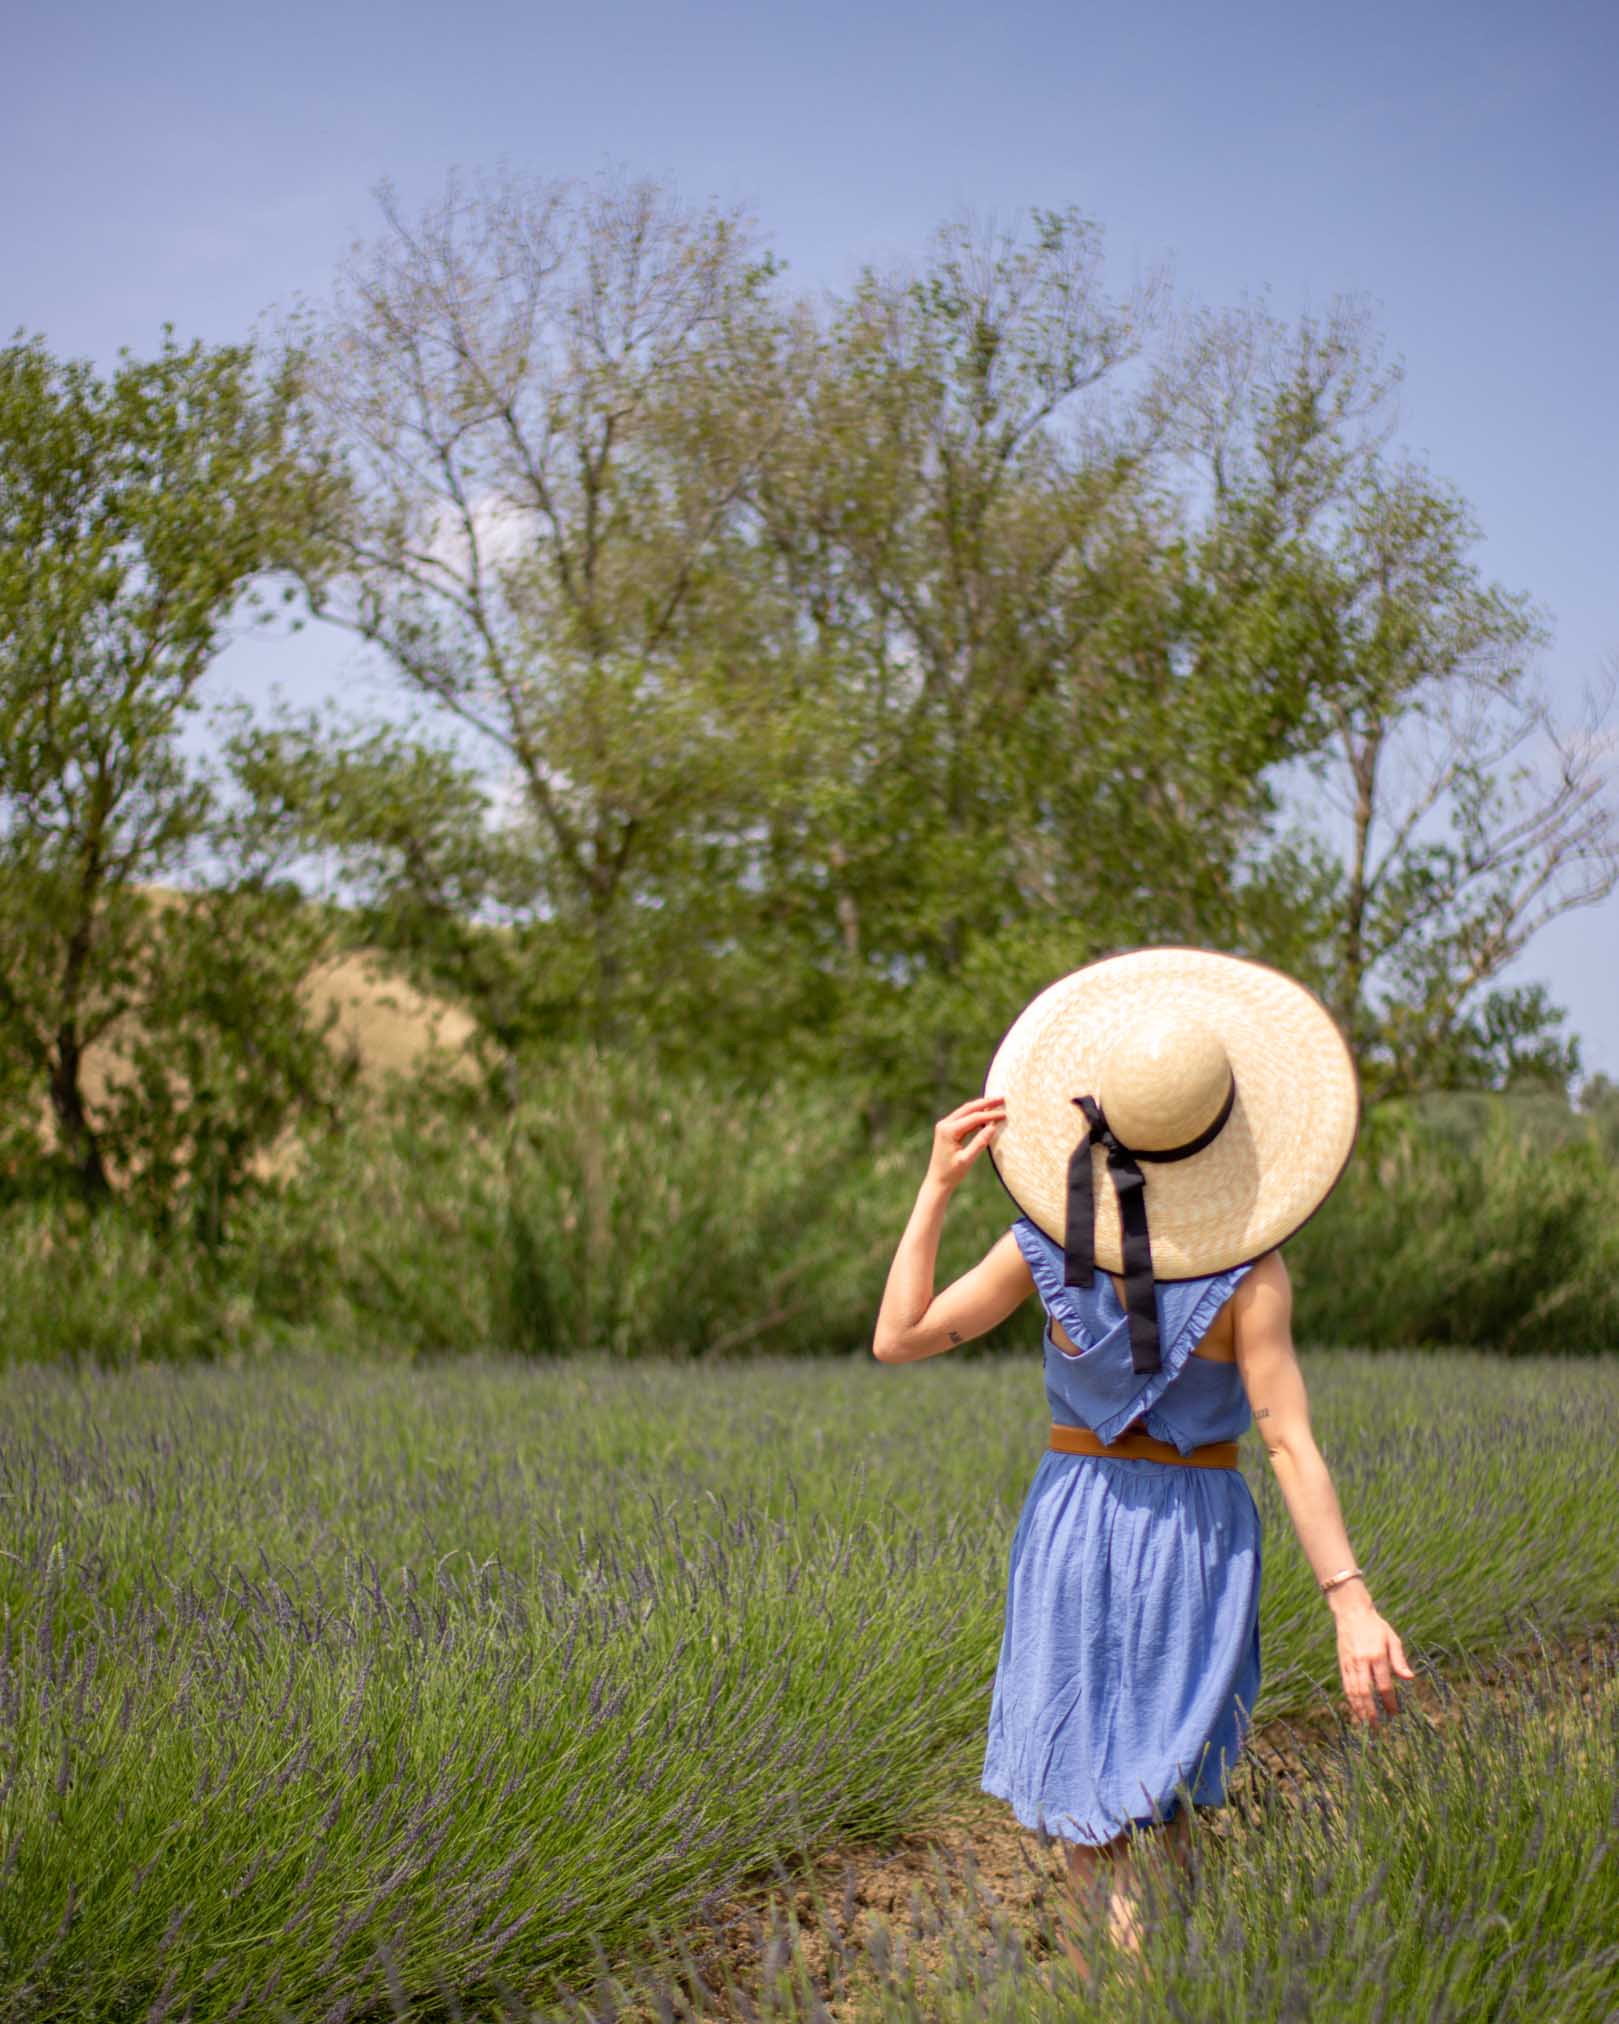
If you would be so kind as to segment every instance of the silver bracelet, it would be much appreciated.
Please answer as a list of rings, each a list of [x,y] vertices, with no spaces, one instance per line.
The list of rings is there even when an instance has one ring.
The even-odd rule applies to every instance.
[[[1364,1571],[1355,1566],[1350,1566],[1319,1584],[1323,1593],[1329,1593],[1332,1589],[1353,1578],[1365,1579]]]

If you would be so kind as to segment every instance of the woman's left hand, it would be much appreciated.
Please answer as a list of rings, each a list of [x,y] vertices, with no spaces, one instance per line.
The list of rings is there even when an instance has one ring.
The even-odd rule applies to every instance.
[[[1416,1676],[1407,1662],[1400,1639],[1392,1627],[1368,1602],[1362,1609],[1347,1610],[1338,1617],[1337,1632],[1339,1664],[1344,1690],[1355,1718],[1374,1725],[1382,1711],[1393,1716],[1398,1710],[1397,1678],[1409,1680]]]

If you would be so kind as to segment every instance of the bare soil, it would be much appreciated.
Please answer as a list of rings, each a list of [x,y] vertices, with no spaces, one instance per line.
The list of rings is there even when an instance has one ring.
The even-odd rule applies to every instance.
[[[1037,1963],[1051,1954],[1053,1924],[1068,1896],[1062,1843],[1022,1828],[1003,1801],[975,1792],[887,1842],[835,1845],[818,1850],[810,1867],[727,1897],[680,1941],[684,1966],[632,1983],[648,1991],[645,2001],[622,2001],[630,1970],[615,1992],[617,2024],[753,2024],[765,1986],[778,1976],[792,1942],[806,1967],[827,2024],[853,2024],[870,1983],[867,1946],[875,1939],[879,1954],[898,1943],[923,1976],[965,1938],[983,1956],[1015,1950]],[[1446,1675],[1430,1667],[1401,1687],[1402,1712],[1442,1728],[1480,1696],[1517,1697],[1526,1664],[1555,1662],[1558,1699],[1584,1699],[1619,1670],[1618,1625],[1546,1646],[1523,1647]],[[1271,1796],[1298,1803],[1330,1781],[1352,1729],[1342,1703],[1322,1701],[1310,1712],[1269,1722],[1253,1730],[1229,1791],[1235,1809],[1259,1777]],[[1217,1836],[1228,1832],[1229,1815],[1211,1811],[1203,1824]],[[977,1928],[964,1936],[964,1917]]]

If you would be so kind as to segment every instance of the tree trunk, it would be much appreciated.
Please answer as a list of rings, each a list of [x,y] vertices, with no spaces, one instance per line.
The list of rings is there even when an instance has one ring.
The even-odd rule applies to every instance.
[[[63,1144],[75,1168],[84,1200],[93,1209],[109,1199],[112,1191],[97,1138],[85,1108],[81,1085],[82,1054],[75,1024],[67,1022],[58,1030],[50,1075],[50,1099]]]
[[[619,1007],[621,964],[612,914],[613,896],[598,889],[591,893],[592,934],[596,958],[591,1007],[590,1036],[596,1046],[604,1050],[616,1049],[621,1037]]]
[[[1346,724],[1344,738],[1355,785],[1355,802],[1349,878],[1343,926],[1338,1013],[1357,1066],[1362,1052],[1365,969],[1365,918],[1368,900],[1369,835],[1375,812],[1375,779],[1383,734],[1380,727],[1369,730],[1358,746]]]

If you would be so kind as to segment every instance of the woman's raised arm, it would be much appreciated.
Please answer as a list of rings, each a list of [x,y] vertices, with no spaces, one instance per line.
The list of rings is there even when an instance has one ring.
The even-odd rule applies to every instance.
[[[1004,1115],[1004,1099],[979,1097],[964,1103],[937,1124],[929,1167],[893,1260],[878,1313],[872,1347],[875,1358],[886,1363],[910,1362],[943,1352],[996,1326],[1034,1290],[1032,1276],[1012,1234],[1006,1231],[981,1261],[934,1298],[933,1283],[939,1236],[951,1194],[991,1139]]]
[[[1395,1678],[1414,1678],[1396,1633],[1374,1608],[1365,1576],[1357,1571],[1344,1581],[1335,1579],[1355,1565],[1332,1480],[1312,1433],[1305,1387],[1291,1335],[1291,1286],[1279,1252],[1270,1252],[1256,1263],[1232,1296],[1235,1357],[1253,1414],[1300,1543],[1318,1582],[1331,1585],[1326,1597],[1337,1619],[1338,1654],[1343,1687],[1353,1713],[1368,1724],[1377,1721],[1380,1706],[1392,1715],[1399,1706]]]

